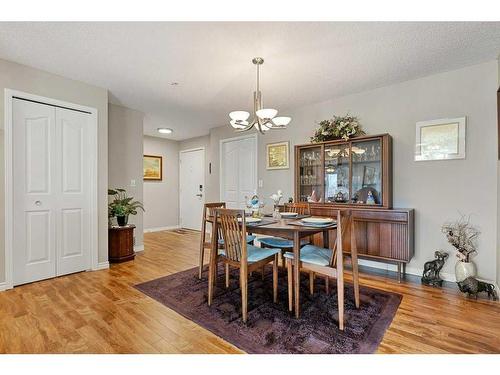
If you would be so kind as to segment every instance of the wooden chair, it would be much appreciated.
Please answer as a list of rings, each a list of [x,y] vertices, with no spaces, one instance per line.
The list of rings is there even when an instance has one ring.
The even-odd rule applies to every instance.
[[[215,209],[227,207],[225,202],[216,202],[214,203],[208,203],[204,204],[202,220],[202,224],[200,244],[199,255],[199,274],[198,276],[201,280],[203,270],[205,249],[211,249],[211,243],[206,241],[207,235],[206,231],[208,219],[215,217]],[[218,247],[222,248],[224,244],[222,237],[220,233],[218,233]],[[252,244],[255,239],[255,236],[247,235],[247,241]],[[213,231],[213,224],[212,229]]]
[[[246,226],[244,210],[216,209],[215,228],[221,232],[224,240],[224,249],[216,256],[225,264],[226,278],[226,288],[229,288],[229,266],[239,268],[240,272],[240,284],[242,299],[242,318],[245,323],[247,320],[248,278],[250,272],[261,268],[272,261],[273,265],[273,301],[277,303],[278,283],[278,249],[269,249],[261,248],[248,244],[246,240]],[[210,268],[208,295],[208,304],[211,305],[214,285],[215,266]],[[217,266],[218,260],[215,263]]]
[[[342,241],[348,226],[350,226],[351,259],[356,309],[359,308],[360,301],[359,296],[359,278],[355,230],[355,224],[350,210],[341,211],[337,210],[337,237],[333,249],[329,249],[318,247],[314,245],[307,245],[302,248],[300,252],[300,260],[299,264],[300,270],[309,272],[310,280],[310,293],[313,294],[314,288],[314,278],[316,274],[325,275],[327,286],[329,277],[337,278],[339,315],[339,329],[344,330],[344,299],[343,266],[343,252]],[[288,283],[289,310],[293,311],[293,273],[292,271],[294,254],[289,252],[285,254],[287,266]],[[343,272],[336,272],[339,270]]]
[[[284,239],[279,237],[265,237],[258,240],[260,241],[262,247],[271,248],[281,249],[282,261],[282,265],[285,266],[285,260],[284,256],[285,252],[289,251],[293,249],[293,240]],[[288,203],[284,205],[285,212],[294,212],[300,215],[310,215],[310,210],[309,203],[305,202],[299,202],[295,203]],[[310,239],[302,239],[301,242],[301,246],[303,246],[310,242]]]

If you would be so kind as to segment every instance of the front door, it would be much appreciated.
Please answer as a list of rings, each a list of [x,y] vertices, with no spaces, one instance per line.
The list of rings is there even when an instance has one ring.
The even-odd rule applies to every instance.
[[[203,207],[205,200],[205,184],[204,149],[180,151],[180,195],[180,227],[195,230],[201,230],[201,224]]]

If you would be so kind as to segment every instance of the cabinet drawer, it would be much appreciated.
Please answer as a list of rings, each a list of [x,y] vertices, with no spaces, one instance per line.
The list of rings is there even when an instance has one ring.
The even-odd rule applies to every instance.
[[[390,211],[364,210],[353,210],[353,216],[356,220],[369,221],[397,222],[408,222],[408,216],[407,212]]]

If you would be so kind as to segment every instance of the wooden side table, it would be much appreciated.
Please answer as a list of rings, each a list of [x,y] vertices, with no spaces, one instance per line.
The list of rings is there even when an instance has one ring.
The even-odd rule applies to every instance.
[[[118,226],[114,226],[109,228],[108,242],[108,257],[110,263],[118,263],[133,260],[135,257],[133,237],[133,232],[136,225],[128,225],[122,227]]]

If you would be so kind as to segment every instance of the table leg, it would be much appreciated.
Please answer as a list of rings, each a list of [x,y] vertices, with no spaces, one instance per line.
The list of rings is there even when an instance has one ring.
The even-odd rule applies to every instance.
[[[218,229],[216,224],[212,225],[211,241],[210,258],[209,265],[208,288],[208,304],[210,307],[212,300],[214,285],[215,274],[217,265],[217,254],[218,250],[217,231]]]
[[[293,249],[294,257],[294,292],[295,314],[296,318],[300,318],[300,237],[298,231],[294,231],[294,239],[293,243],[294,247]]]

